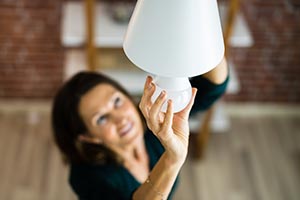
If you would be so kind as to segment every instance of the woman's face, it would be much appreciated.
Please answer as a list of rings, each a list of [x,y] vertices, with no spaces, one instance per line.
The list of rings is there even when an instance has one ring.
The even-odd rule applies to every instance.
[[[81,99],[79,105],[79,113],[85,124],[89,132],[83,135],[88,142],[103,144],[106,146],[112,148],[126,147],[132,144],[135,140],[143,135],[143,125],[139,113],[131,100],[126,96],[114,87],[108,84],[99,84],[86,93]]]

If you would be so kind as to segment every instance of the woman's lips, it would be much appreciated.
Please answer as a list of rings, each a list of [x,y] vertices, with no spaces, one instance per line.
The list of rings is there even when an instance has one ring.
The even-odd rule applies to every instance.
[[[130,122],[128,123],[122,128],[120,132],[120,136],[122,137],[126,135],[128,134],[126,133],[128,133],[132,130],[133,126],[133,124],[134,123]]]

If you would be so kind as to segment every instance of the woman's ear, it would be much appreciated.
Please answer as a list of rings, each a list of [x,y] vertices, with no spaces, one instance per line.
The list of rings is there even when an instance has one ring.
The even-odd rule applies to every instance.
[[[102,144],[102,140],[98,138],[91,136],[87,134],[80,134],[77,139],[78,139],[78,141],[87,143],[96,144]]]

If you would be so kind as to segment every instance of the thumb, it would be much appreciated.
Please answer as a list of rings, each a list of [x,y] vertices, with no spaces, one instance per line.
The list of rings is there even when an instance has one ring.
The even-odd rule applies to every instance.
[[[192,88],[192,96],[189,103],[188,104],[183,110],[178,113],[179,114],[183,116],[188,117],[192,107],[194,103],[195,97],[197,92],[197,88]]]

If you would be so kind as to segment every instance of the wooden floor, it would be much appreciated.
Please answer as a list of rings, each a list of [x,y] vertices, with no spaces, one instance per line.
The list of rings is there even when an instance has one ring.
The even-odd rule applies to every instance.
[[[276,116],[255,116],[247,117],[231,116],[231,131],[220,134],[213,134],[207,149],[205,158],[201,161],[195,161],[188,159],[181,172],[181,181],[174,200],[300,200],[300,116]],[[59,154],[52,140],[51,135],[49,112],[27,111],[21,111],[5,112],[0,110],[0,200],[72,200],[76,199],[67,182],[68,170],[61,162]]]

